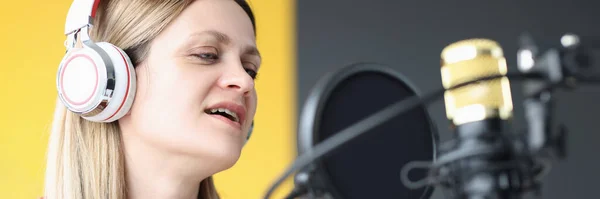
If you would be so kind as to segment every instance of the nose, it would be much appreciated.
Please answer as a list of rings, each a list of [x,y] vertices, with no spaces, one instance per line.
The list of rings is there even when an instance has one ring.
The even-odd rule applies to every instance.
[[[226,90],[233,90],[242,94],[245,95],[249,94],[254,87],[254,81],[250,75],[246,71],[240,63],[233,67],[225,67],[224,71],[219,81],[219,86]]]

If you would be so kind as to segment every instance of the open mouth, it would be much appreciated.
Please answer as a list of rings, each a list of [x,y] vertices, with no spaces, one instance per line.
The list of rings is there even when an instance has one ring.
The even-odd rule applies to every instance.
[[[220,115],[234,122],[239,123],[239,118],[236,113],[230,110],[223,108],[215,108],[211,109],[208,109],[204,111],[208,114],[215,115]]]

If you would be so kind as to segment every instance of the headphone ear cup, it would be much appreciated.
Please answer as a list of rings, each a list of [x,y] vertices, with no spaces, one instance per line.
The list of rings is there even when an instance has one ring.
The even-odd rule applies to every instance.
[[[78,114],[85,119],[94,122],[112,122],[124,116],[130,109],[136,89],[136,78],[134,69],[130,59],[123,50],[109,43],[103,42],[99,43],[84,43],[84,47],[69,50],[63,59],[60,66],[57,79],[57,87],[61,101],[71,111]]]

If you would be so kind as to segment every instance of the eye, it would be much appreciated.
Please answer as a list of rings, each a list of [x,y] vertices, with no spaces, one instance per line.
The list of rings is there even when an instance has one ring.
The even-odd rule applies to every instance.
[[[198,54],[195,54],[193,55],[201,59],[206,60],[213,61],[219,59],[219,56],[215,53],[202,53]]]
[[[254,70],[258,68],[257,67],[253,62],[247,61],[243,61],[244,68],[245,70],[252,79],[256,79],[256,78],[258,74],[257,70]]]
[[[247,68],[245,69],[248,74],[253,78],[251,79],[256,79],[257,75],[257,72],[256,71],[252,69]]]
[[[198,59],[205,64],[211,64],[216,62],[220,59],[219,54],[217,48],[206,46],[208,47],[203,47],[194,49],[190,56],[195,57],[193,58]]]

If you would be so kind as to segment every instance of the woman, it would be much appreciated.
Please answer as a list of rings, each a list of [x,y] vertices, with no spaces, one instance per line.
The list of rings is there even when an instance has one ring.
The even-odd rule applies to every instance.
[[[255,24],[252,11],[244,0],[102,0],[98,6],[91,37],[96,42],[107,41],[125,50],[135,67],[137,86],[134,101],[128,113],[117,121],[108,123],[91,122],[67,110],[62,102],[57,103],[49,144],[45,188],[45,198],[50,199],[96,199],[100,198],[121,199],[175,198],[180,199],[202,198],[207,199],[218,198],[211,176],[234,165],[239,157],[255,114],[257,102],[254,81],[261,61],[255,43]],[[234,119],[215,113],[220,108],[236,109]]]

